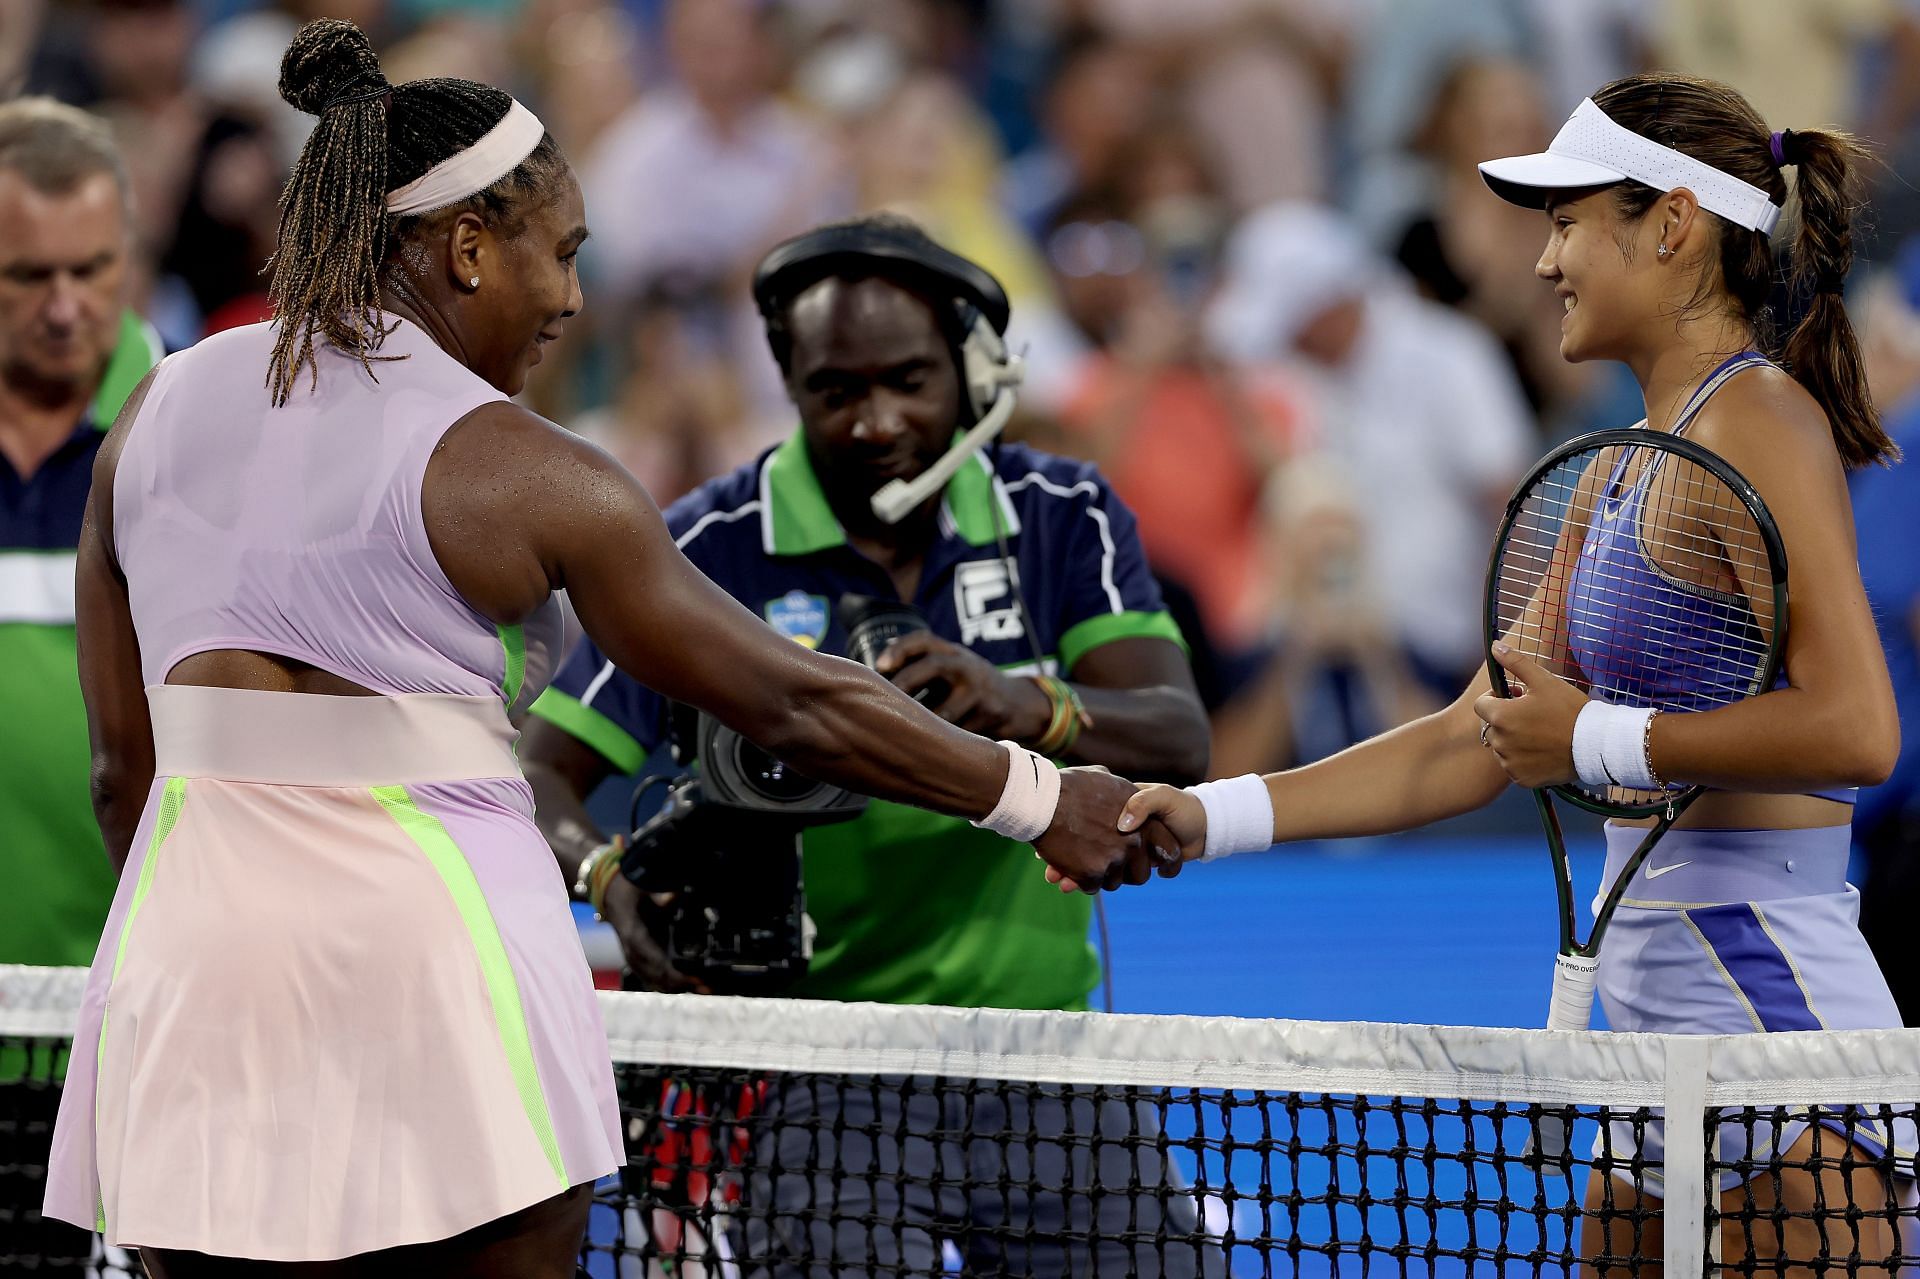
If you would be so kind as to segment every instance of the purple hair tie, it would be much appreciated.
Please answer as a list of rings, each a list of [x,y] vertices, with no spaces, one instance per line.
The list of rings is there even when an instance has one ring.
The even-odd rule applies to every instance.
[[[1784,167],[1790,162],[1787,156],[1787,149],[1792,136],[1792,130],[1784,130],[1772,133],[1770,140],[1770,153],[1773,161],[1777,167]]]

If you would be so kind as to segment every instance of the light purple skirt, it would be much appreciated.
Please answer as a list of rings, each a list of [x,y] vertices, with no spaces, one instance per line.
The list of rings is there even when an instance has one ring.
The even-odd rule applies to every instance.
[[[622,1163],[618,1113],[605,1037],[559,869],[532,821],[532,799],[512,754],[513,733],[497,700],[451,697],[343,698],[170,687],[152,690],[158,772],[87,987],[49,1166],[46,1215],[104,1231],[110,1243],[278,1261],[326,1260],[452,1236],[603,1176]]]
[[[1859,893],[1845,881],[1851,828],[1839,826],[1799,830],[1669,830],[1630,884],[1602,945],[1597,989],[1610,1026],[1615,1030],[1694,1034],[1895,1028],[1902,1024],[1896,1003],[1858,927]],[[1718,1131],[1723,1161],[1764,1163],[1769,1154],[1789,1148],[1815,1120],[1850,1137],[1874,1159],[1893,1151],[1910,1169],[1917,1143],[1911,1108],[1888,1125],[1867,1114],[1759,1116],[1750,1121],[1729,1110]],[[1663,1124],[1648,1122],[1637,1141],[1631,1124],[1616,1120],[1594,1149],[1624,1163],[1638,1150],[1653,1164],[1664,1159]],[[1608,824],[1606,886],[1637,845],[1645,831]],[[1656,1190],[1662,1180],[1658,1168],[1648,1168],[1644,1177]],[[1730,1189],[1743,1178],[1724,1171],[1719,1188]]]

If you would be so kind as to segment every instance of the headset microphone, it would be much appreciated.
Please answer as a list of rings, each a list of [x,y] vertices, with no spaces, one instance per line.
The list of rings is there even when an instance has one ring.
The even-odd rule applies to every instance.
[[[962,383],[963,411],[969,426],[946,453],[914,480],[892,480],[871,498],[872,513],[886,524],[895,524],[943,489],[964,464],[1003,431],[1015,408],[1014,390],[1024,375],[1024,360],[1008,352],[1003,337],[1009,318],[1010,304],[998,280],[977,264],[942,247],[911,224],[867,221],[827,225],[778,245],[759,263],[753,283],[754,298],[774,343],[786,342],[783,311],[790,301],[812,283],[841,271],[891,275],[911,281],[951,306],[946,326],[953,335],[955,363]]]
[[[1020,356],[1004,356],[999,363],[999,389],[983,416],[955,442],[951,448],[913,480],[893,479],[871,497],[871,508],[875,516],[887,524],[897,523],[946,486],[962,465],[974,456],[1004,429],[1013,412],[1016,398],[1013,388],[1023,377],[1024,363]]]

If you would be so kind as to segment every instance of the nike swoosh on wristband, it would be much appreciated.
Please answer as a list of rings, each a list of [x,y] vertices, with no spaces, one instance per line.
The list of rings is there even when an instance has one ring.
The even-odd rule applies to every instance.
[[[1671,864],[1660,868],[1649,867],[1645,873],[1645,878],[1651,880],[1669,872],[1691,864],[1690,860]]]

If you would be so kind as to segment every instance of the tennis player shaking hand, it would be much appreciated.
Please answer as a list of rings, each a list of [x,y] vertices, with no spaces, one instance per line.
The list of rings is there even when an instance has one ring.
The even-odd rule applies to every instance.
[[[1480,165],[1493,195],[1542,211],[1545,245],[1534,271],[1563,303],[1562,358],[1622,362],[1639,381],[1647,414],[1639,425],[1572,439],[1541,461],[1516,489],[1496,538],[1484,603],[1489,664],[1451,706],[1304,768],[1189,787],[1146,786],[1129,802],[1120,826],[1202,860],[1290,841],[1397,832],[1479,808],[1516,782],[1534,789],[1555,866],[1562,929],[1548,1024],[1583,1030],[1596,991],[1613,1029],[1697,1035],[1899,1026],[1900,1014],[1857,926],[1860,896],[1846,881],[1854,789],[1883,781],[1898,755],[1899,730],[1888,673],[1857,567],[1845,471],[1898,456],[1871,401],[1843,297],[1862,151],[1833,131],[1772,130],[1736,91],[1710,80],[1658,72],[1613,82],[1582,102],[1545,152]],[[1897,1254],[1886,1205],[1913,1202],[1914,1121],[1801,1110],[1749,1124],[1718,1122],[1723,1255],[1786,1268],[1832,1256],[1827,1204],[1863,1213],[1844,1246],[1875,1267]],[[1660,1251],[1665,1125],[1657,1119],[1637,1128],[1615,1120],[1596,1142],[1580,1241],[1584,1257]],[[1576,900],[1552,798],[1606,816],[1607,861],[1587,943],[1575,940]],[[1790,332],[1773,333],[1766,309],[1783,249],[1805,311]],[[1779,1204],[1774,1229],[1742,1220],[1742,1201]],[[1780,222],[1791,189],[1799,216]]]

